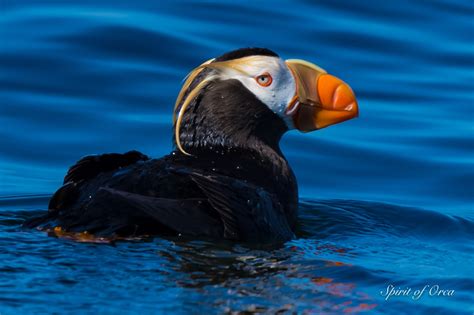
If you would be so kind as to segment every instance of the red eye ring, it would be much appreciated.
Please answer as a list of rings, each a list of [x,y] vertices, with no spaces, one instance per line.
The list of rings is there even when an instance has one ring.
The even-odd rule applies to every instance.
[[[264,87],[267,87],[271,85],[273,80],[271,75],[267,72],[264,73],[255,77],[256,82],[260,85]]]

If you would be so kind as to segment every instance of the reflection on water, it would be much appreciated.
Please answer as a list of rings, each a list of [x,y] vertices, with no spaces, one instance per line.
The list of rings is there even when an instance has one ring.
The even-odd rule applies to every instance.
[[[315,4],[310,1],[282,1],[271,5],[263,3],[170,1],[156,2],[119,0],[112,3],[86,0],[74,5],[59,1],[3,1],[0,22],[0,258],[0,313],[43,313],[93,311],[101,313],[128,312],[193,312],[199,307],[203,313],[232,311],[267,312],[352,313],[367,311],[384,314],[412,313],[472,313],[474,280],[472,276],[473,200],[473,98],[474,8],[470,1],[411,2],[407,1],[349,2],[340,0]],[[91,236],[82,235],[82,242],[72,241],[59,231],[48,233],[20,229],[23,219],[45,209],[48,197],[60,184],[67,167],[86,154],[106,152],[124,152],[134,148],[156,157],[170,152],[171,110],[184,75],[201,62],[229,50],[249,46],[271,47],[285,58],[299,58],[313,61],[353,86],[359,100],[360,118],[310,134],[291,132],[283,138],[282,148],[297,176],[302,198],[299,238],[278,248],[258,248],[242,244],[217,243],[205,240],[155,239],[94,243]],[[428,284],[456,290],[454,297],[424,297],[417,302],[401,296],[386,302],[380,294],[389,284],[416,289]]]
[[[0,247],[5,250],[1,252],[0,297],[4,310],[8,313],[18,307],[25,312],[90,309],[95,311],[120,312],[125,308],[131,311],[165,312],[178,309],[184,313],[195,311],[198,306],[203,313],[243,311],[254,312],[293,311],[315,313],[356,313],[369,310],[381,314],[401,312],[409,308],[421,313],[439,312],[443,313],[464,311],[473,302],[470,289],[474,283],[472,276],[472,245],[470,241],[474,235],[474,221],[445,215],[435,212],[378,203],[336,200],[303,201],[300,208],[301,216],[297,239],[280,246],[263,246],[181,238],[147,238],[138,240],[103,242],[82,238],[79,243],[61,235],[22,229],[21,224],[25,218],[38,214],[43,210],[28,210],[45,207],[47,197],[33,197],[13,200],[0,199]],[[390,284],[402,287],[420,288],[427,284],[457,290],[454,297],[425,297],[415,303],[408,298],[392,298],[387,302],[382,294]]]

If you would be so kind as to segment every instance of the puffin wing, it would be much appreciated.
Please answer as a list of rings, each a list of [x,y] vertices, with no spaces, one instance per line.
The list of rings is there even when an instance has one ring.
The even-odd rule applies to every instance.
[[[175,199],[151,197],[108,188],[101,188],[99,192],[103,194],[106,198],[102,197],[100,201],[104,204],[104,208],[110,209],[112,215],[116,215],[116,209],[111,209],[110,204],[111,201],[120,204],[120,208],[125,210],[126,213],[138,214],[141,218],[143,216],[149,221],[154,221],[174,232],[194,236],[201,236],[218,237],[222,235],[223,231],[218,218],[214,217],[209,212],[209,205],[205,199],[196,198],[184,199]],[[163,232],[157,229],[154,234],[159,234]],[[99,197],[95,199],[99,201]]]
[[[239,240],[249,242],[272,243],[285,242],[295,237],[287,221],[283,207],[274,194],[268,192],[262,188],[241,180],[221,175],[206,175],[192,172],[191,176],[207,197],[209,202],[220,215],[224,225],[224,238]]]
[[[78,182],[96,177],[99,173],[115,170],[121,167],[125,167],[140,161],[145,161],[149,160],[149,157],[137,151],[133,150],[123,154],[115,153],[111,153],[99,155],[92,155],[86,156],[81,159],[74,165],[70,167],[64,179],[64,184],[71,182]]]
[[[156,198],[105,187],[101,187],[93,197],[89,203],[78,211],[51,211],[45,216],[27,221],[25,226],[34,227],[38,226],[49,229],[59,225],[66,231],[75,232],[87,231],[95,235],[108,237],[116,235],[141,235],[174,234],[178,233],[195,236],[222,237],[223,229],[218,217],[209,212],[210,207],[206,200],[197,198],[181,199]]]

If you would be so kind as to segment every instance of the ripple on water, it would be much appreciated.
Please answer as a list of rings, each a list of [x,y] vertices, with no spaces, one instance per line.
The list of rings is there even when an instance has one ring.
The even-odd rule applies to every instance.
[[[21,307],[25,310],[39,310],[67,290],[74,290],[77,299],[68,300],[68,307],[79,310],[86,305],[93,310],[95,301],[105,299],[104,309],[118,310],[120,304],[112,300],[135,300],[134,308],[148,310],[172,307],[178,300],[187,303],[186,311],[198,307],[204,310],[234,311],[238,310],[274,312],[288,310],[323,312],[355,312],[366,310],[383,313],[386,306],[380,292],[395,281],[400,286],[421,287],[426,284],[436,284],[459,290],[457,303],[468,305],[473,299],[466,294],[474,282],[470,273],[473,260],[469,254],[469,241],[474,235],[474,221],[446,215],[435,212],[386,204],[351,200],[303,200],[300,207],[300,223],[297,239],[280,246],[259,246],[183,238],[149,239],[138,241],[120,241],[107,244],[79,243],[66,239],[50,237],[44,232],[21,229],[21,224],[27,217],[40,214],[43,210],[17,210],[25,207],[42,208],[47,200],[44,196],[25,198],[0,200],[0,233],[6,236],[0,240],[0,247],[8,250],[0,254],[1,287],[0,296],[7,307]],[[433,312],[432,301],[417,302],[419,312]],[[401,300],[389,305],[394,311],[414,306],[407,301]],[[436,310],[452,311],[457,306],[449,303],[437,306]],[[60,298],[56,307],[61,307],[67,300]],[[33,292],[36,298],[26,299]],[[90,289],[99,287],[99,291]]]

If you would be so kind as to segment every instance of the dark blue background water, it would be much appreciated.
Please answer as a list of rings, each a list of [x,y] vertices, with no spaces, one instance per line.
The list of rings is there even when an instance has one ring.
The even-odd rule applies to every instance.
[[[141,312],[216,313],[247,310],[348,313],[366,310],[383,314],[415,313],[472,314],[474,302],[473,122],[474,114],[474,4],[470,1],[330,1],[313,5],[311,1],[251,2],[223,2],[81,1],[74,4],[64,1],[3,1],[0,5],[0,313],[116,313]],[[171,151],[171,111],[184,76],[198,64],[229,50],[250,45],[272,48],[285,58],[300,58],[314,62],[350,84],[359,98],[360,118],[310,134],[291,132],[284,137],[282,147],[298,178],[302,200],[299,238],[275,249],[254,249],[235,244],[169,239],[103,244],[79,243],[20,228],[23,219],[44,210],[68,167],[83,155],[137,149],[156,158]],[[422,296],[417,302],[405,296],[385,300],[381,293],[390,285],[415,290],[428,285],[456,291],[451,297]]]

